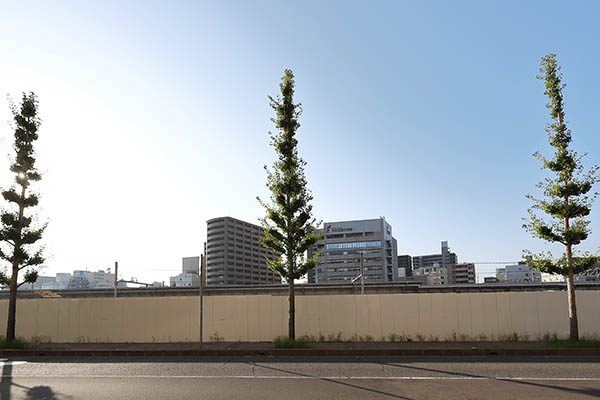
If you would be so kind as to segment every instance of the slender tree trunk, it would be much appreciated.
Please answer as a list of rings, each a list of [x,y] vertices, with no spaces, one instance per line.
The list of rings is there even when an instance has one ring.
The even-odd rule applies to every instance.
[[[294,280],[290,278],[289,285],[289,330],[288,335],[290,340],[295,340],[295,303],[294,284]]]
[[[574,276],[572,260],[572,252],[571,245],[567,245],[566,248],[568,267],[567,283],[568,301],[569,310],[570,332],[570,341],[575,342],[579,341],[578,322],[575,291],[574,282]]]
[[[18,283],[18,273],[20,268],[18,261],[14,261],[12,267],[12,272],[9,293],[9,303],[6,338],[8,342],[15,339],[16,321],[16,306]],[[19,214],[17,234],[18,239],[15,242],[13,252],[13,257],[20,249],[21,245],[20,241],[22,230],[22,223],[24,212],[25,185],[21,185],[21,195],[19,207]]]
[[[10,284],[9,293],[9,300],[8,315],[6,337],[7,341],[11,341],[15,339],[16,315],[17,286],[18,268],[13,267],[13,271]]]

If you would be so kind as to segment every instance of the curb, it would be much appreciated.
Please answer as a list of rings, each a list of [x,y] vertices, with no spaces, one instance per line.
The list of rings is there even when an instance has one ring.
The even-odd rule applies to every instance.
[[[106,350],[0,350],[0,357],[140,357],[216,357],[239,356],[268,356],[272,357],[283,356],[341,356],[345,357],[362,356],[487,356],[491,355],[502,356],[600,356],[600,348],[521,349],[454,348],[391,349],[306,349],[226,349],[212,350],[208,349],[174,350],[126,350],[122,349]]]

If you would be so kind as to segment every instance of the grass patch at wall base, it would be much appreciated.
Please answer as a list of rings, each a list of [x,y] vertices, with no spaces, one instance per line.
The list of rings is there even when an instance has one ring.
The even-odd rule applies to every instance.
[[[573,342],[567,339],[554,339],[556,340],[551,340],[546,343],[545,346],[551,348],[600,348],[600,340],[596,339],[583,339],[576,342]]]
[[[293,340],[286,336],[279,336],[274,339],[273,343],[276,348],[306,348],[310,347],[307,339],[303,337]]]
[[[16,338],[13,340],[9,341],[4,337],[0,337],[0,349],[29,349],[37,347],[36,344],[30,342],[23,338]]]

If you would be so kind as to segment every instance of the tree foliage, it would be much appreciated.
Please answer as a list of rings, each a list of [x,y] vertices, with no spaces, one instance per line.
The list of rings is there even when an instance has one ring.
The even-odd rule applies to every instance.
[[[274,163],[271,171],[265,166],[267,174],[267,186],[271,193],[271,204],[260,201],[266,211],[266,216],[261,220],[265,232],[261,241],[264,246],[280,254],[278,259],[269,261],[268,267],[287,281],[301,278],[316,265],[317,256],[309,258],[304,257],[305,253],[318,239],[315,228],[315,220],[312,215],[312,206],[310,202],[313,198],[308,188],[304,170],[306,163],[298,156],[296,131],[300,126],[298,119],[302,111],[301,104],[293,104],[294,84],[294,74],[287,68],[280,87],[281,95],[276,98],[269,96],[270,104],[277,116],[271,120],[279,130],[278,134],[271,134],[271,145],[275,148],[278,158]]]
[[[534,153],[534,157],[541,161],[543,169],[549,170],[554,175],[538,183],[538,188],[542,189],[544,198],[537,198],[531,195],[526,196],[534,203],[528,211],[529,217],[523,226],[535,236],[550,242],[557,242],[567,246],[578,245],[587,238],[590,232],[587,217],[590,213],[593,200],[597,197],[598,193],[590,193],[593,186],[598,180],[598,167],[594,166],[585,173],[581,162],[582,156],[569,148],[572,140],[572,135],[566,124],[562,89],[567,85],[562,84],[562,74],[556,60],[556,54],[550,54],[542,58],[540,72],[537,78],[545,81],[545,93],[550,101],[546,106],[550,111],[552,122],[546,126],[549,142],[555,150],[553,157],[549,160],[538,152]],[[558,273],[567,276],[569,263],[565,255],[557,259],[553,259],[551,253],[526,254],[536,268],[543,272]],[[586,254],[573,258],[572,263],[576,274],[592,267],[597,261],[597,257]],[[536,211],[541,211],[550,218],[545,219],[538,216]]]
[[[43,248],[34,246],[41,238],[46,226],[36,224],[36,219],[27,213],[27,209],[37,206],[39,201],[39,196],[31,191],[30,187],[31,183],[41,180],[41,175],[35,167],[36,157],[33,144],[38,138],[38,129],[40,125],[40,120],[38,114],[38,102],[34,93],[23,94],[20,107],[12,105],[11,109],[13,114],[14,124],[14,146],[15,156],[9,170],[15,174],[15,183],[9,188],[1,192],[8,205],[0,214],[0,259],[9,264],[9,274],[4,271],[0,271],[0,283],[10,288],[9,303],[9,320],[7,326],[7,340],[14,339],[16,289],[26,283],[34,283],[37,279],[39,266],[44,263]],[[23,272],[23,280],[18,283],[20,272]]]

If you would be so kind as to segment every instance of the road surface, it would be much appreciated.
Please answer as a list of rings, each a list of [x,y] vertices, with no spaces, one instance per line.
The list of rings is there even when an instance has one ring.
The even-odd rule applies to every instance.
[[[486,357],[291,357],[255,357],[151,359],[113,358],[17,359],[1,360],[0,400],[125,399],[259,399],[263,400],[296,399],[486,399],[587,399],[600,397],[600,357],[508,357],[490,356]]]

